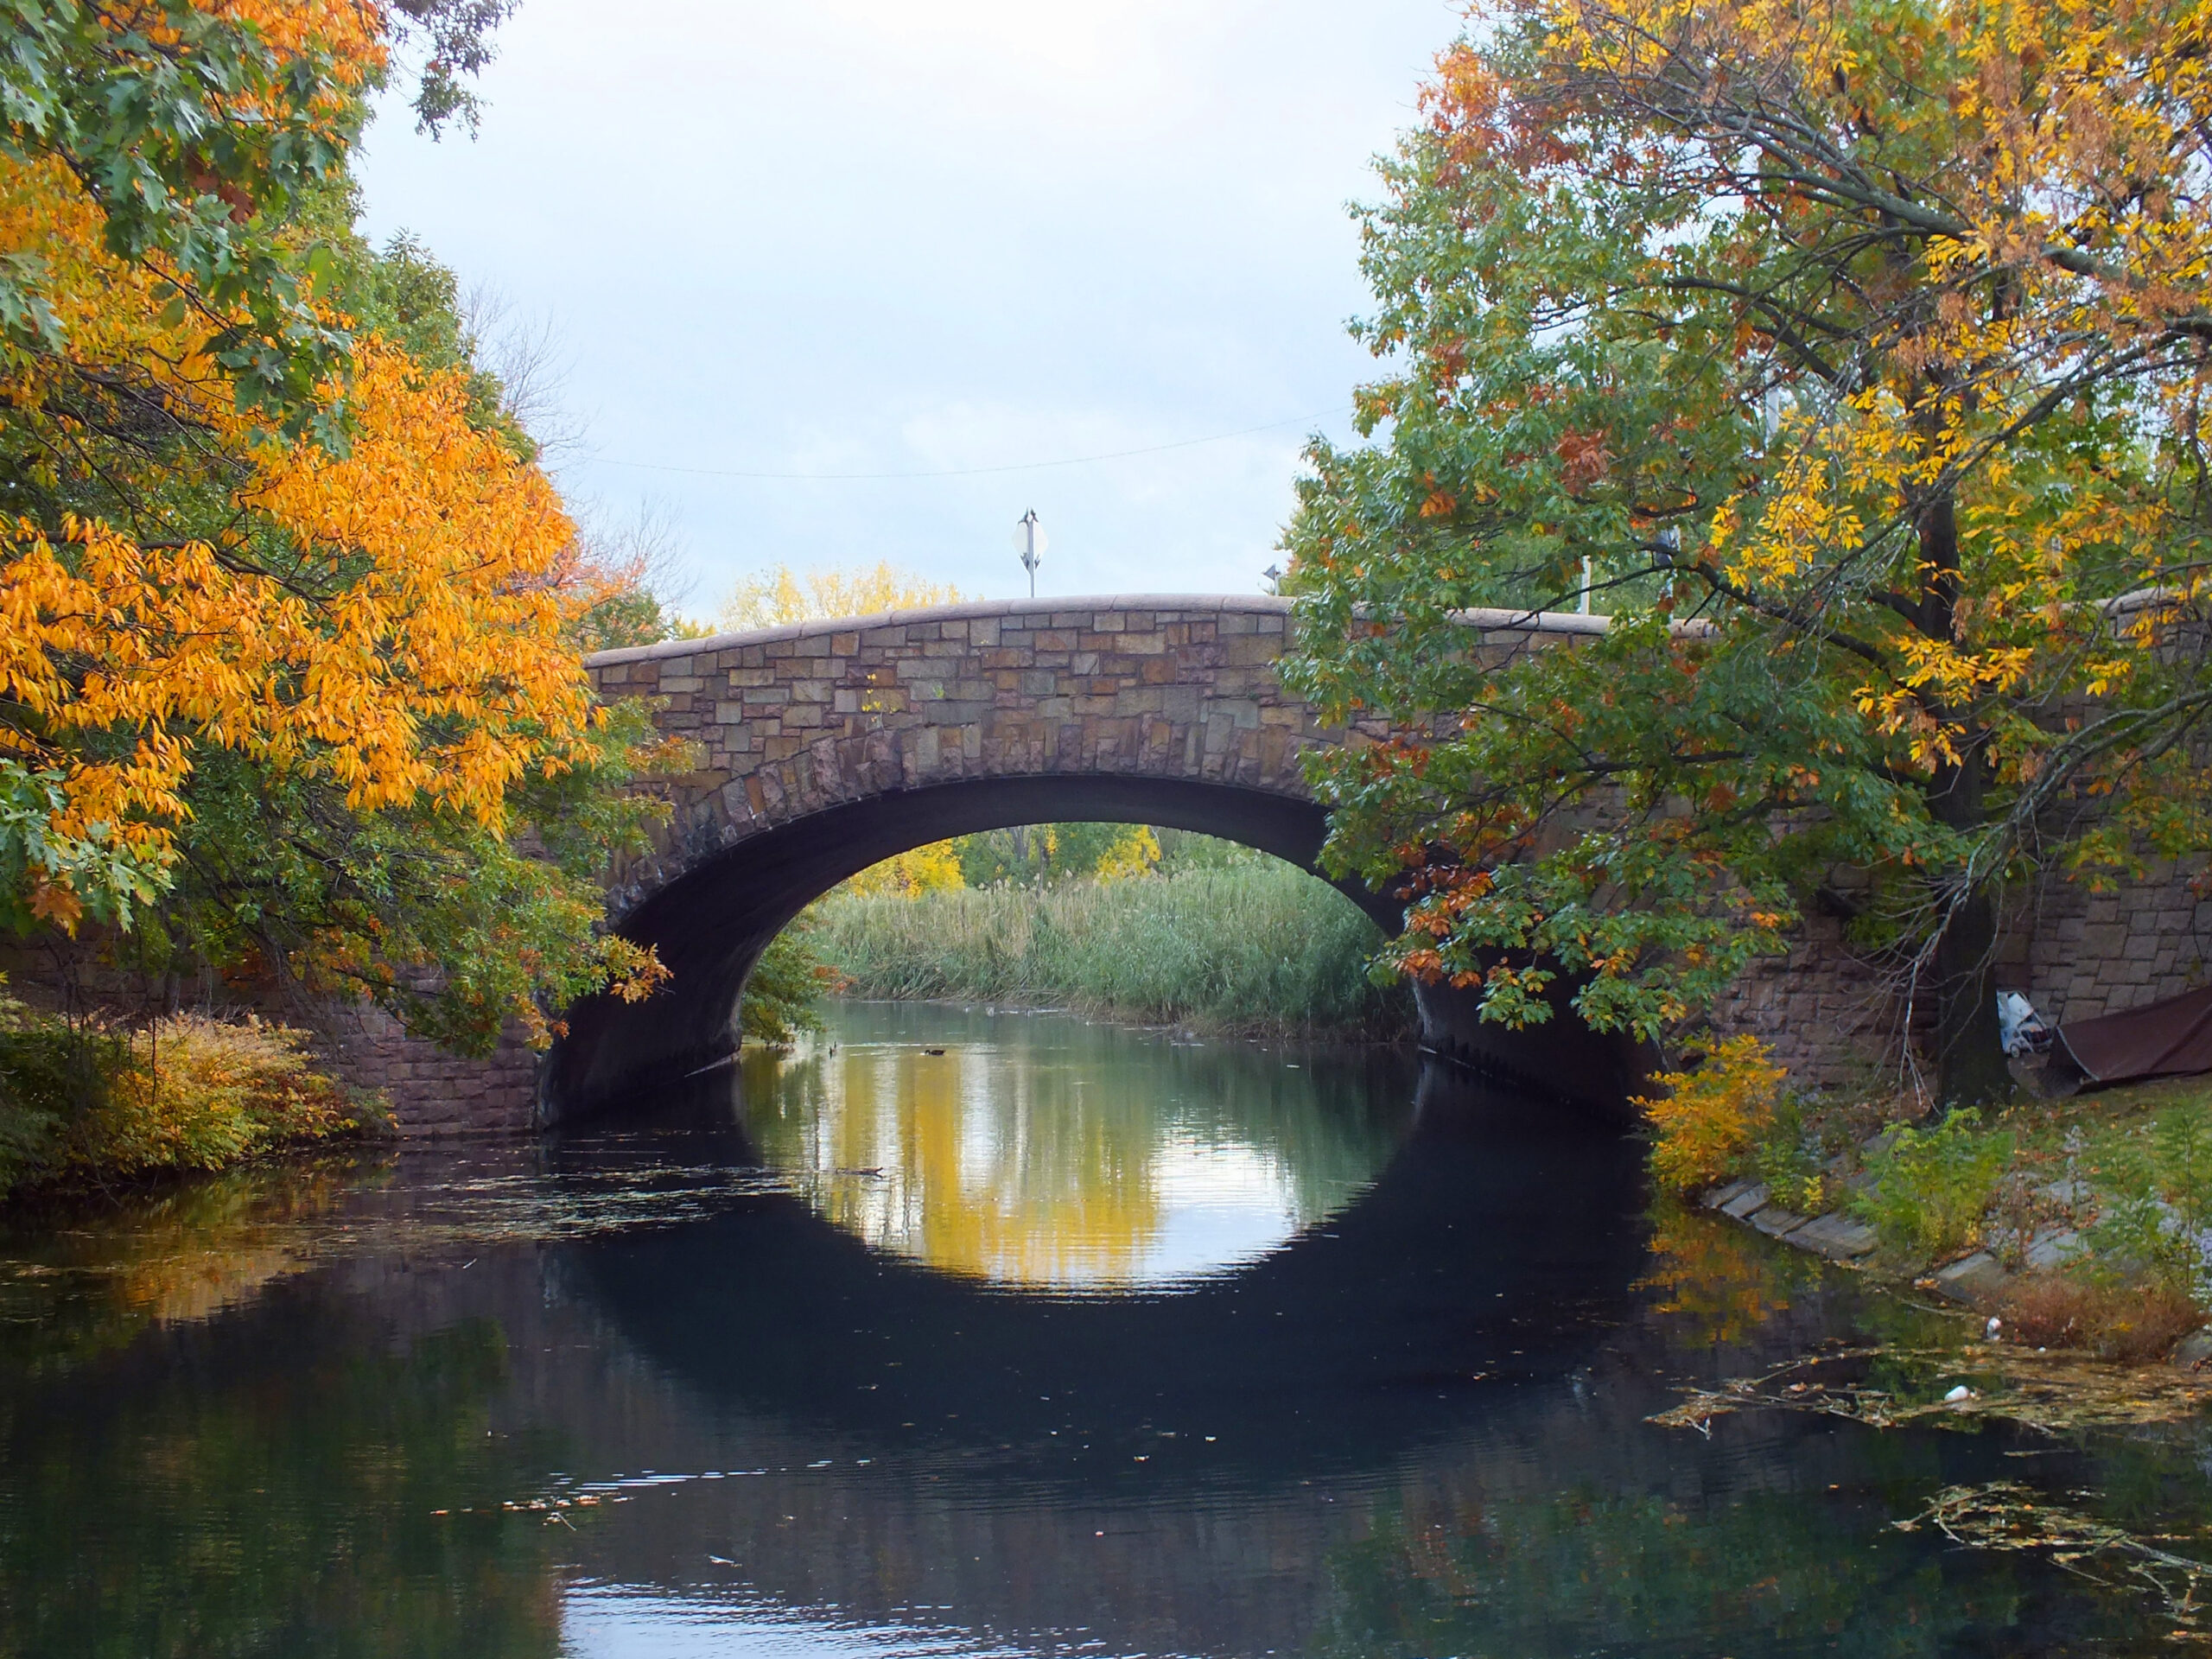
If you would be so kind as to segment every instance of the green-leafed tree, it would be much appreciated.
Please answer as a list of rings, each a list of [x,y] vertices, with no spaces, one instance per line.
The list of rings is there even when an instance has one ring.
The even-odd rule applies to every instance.
[[[2208,499],[2200,429],[2212,326],[2212,70],[2203,0],[2090,6],[2079,0],[1501,0],[1446,54],[1363,224],[1376,311],[1359,331],[1388,367],[1357,398],[1364,445],[1317,445],[1288,537],[1299,628],[1289,680],[1328,710],[1395,721],[1406,740],[1322,758],[1316,779],[1334,815],[1328,861],[1415,900],[1389,957],[1401,969],[1478,989],[1491,1020],[1537,1020],[1563,988],[1592,1024],[1658,1036],[1681,1027],[1755,955],[1781,949],[1806,897],[1847,870],[1864,893],[1859,936],[1888,950],[1912,1005],[1935,1008],[1942,1098],[1981,1099],[2006,1089],[1993,1007],[1992,956],[2002,890],[2039,870],[2090,880],[2212,844],[2205,785]],[[1480,662],[1452,613],[1473,605],[1570,608],[1586,586],[1613,624],[1603,638]]]

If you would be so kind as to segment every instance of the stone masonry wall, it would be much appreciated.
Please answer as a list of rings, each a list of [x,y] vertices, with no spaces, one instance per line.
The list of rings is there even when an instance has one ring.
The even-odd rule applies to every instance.
[[[2206,871],[2204,860],[2168,861],[2155,861],[2145,879],[2097,894],[2077,884],[2049,881],[2037,893],[2032,927],[2019,930],[2014,958],[2005,964],[2048,1021],[2056,1024],[2114,1013],[2177,994],[2205,983],[2212,960],[2212,898],[2200,894],[2196,884]]]
[[[1999,948],[1998,988],[2024,992],[2050,1026],[2091,1019],[2172,996],[2212,980],[2212,899],[2196,890],[2206,861],[2156,861],[2143,876],[2101,893],[2050,876],[2008,904]],[[1810,915],[1790,956],[1755,963],[1713,1009],[1713,1027],[1724,1034],[1749,1032],[1769,1042],[1798,1082],[1821,1090],[1860,1090],[1904,1079],[1902,1037],[1908,1017],[1880,963],[1851,947],[1837,918]],[[1925,1047],[1932,1008],[1910,1010],[1916,1047]]]
[[[1363,741],[1370,733],[1321,729],[1313,710],[1282,690],[1276,676],[1290,621],[1287,600],[1180,595],[1037,601],[955,606],[606,652],[591,660],[603,695],[660,699],[659,728],[700,745],[702,765],[673,789],[676,814],[655,853],[619,873],[612,904],[620,915],[704,858],[805,813],[882,792],[970,779],[1049,774],[1115,774],[1216,783],[1309,798],[1300,756],[1313,746]],[[1495,654],[1597,632],[1601,618],[1470,613],[1470,632]]]
[[[353,1087],[382,1092],[391,1105],[396,1128],[407,1138],[524,1135],[535,1131],[541,1057],[514,1033],[506,1033],[493,1056],[482,1059],[454,1056],[407,1033],[391,1016],[365,1003],[333,1011],[328,1024],[333,1032],[336,1076]]]

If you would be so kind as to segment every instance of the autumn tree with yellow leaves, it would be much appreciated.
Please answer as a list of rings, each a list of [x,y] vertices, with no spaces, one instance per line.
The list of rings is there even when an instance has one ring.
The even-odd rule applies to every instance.
[[[820,567],[797,573],[786,563],[740,577],[723,603],[720,617],[724,626],[734,631],[764,629],[812,620],[871,615],[889,610],[956,604],[965,597],[952,585],[936,582],[883,560],[872,566]]]
[[[1541,1020],[1563,991],[1592,1024],[1660,1036],[1689,1020],[1755,954],[1779,950],[1808,899],[1824,890],[1868,947],[1886,950],[1909,1006],[1936,1010],[1936,1090],[1948,1102],[2003,1094],[1991,967],[2003,893],[2031,877],[2095,880],[2212,845],[2206,772],[2209,510],[2202,425],[2212,338],[2212,5],[2188,0],[1502,0],[1444,57],[1364,221],[1364,264],[1377,301],[1362,332],[1385,366],[1358,397],[1364,444],[1317,447],[1290,531],[1300,649],[1290,678],[1328,709],[1396,718],[1407,740],[1317,762],[1335,820],[1328,861],[1414,899],[1393,958],[1405,971],[1478,989],[1492,1020]],[[1584,588],[1613,621],[1603,638],[1478,664],[1452,613],[1471,605],[1574,608]]]
[[[576,644],[580,622],[606,597],[532,449],[469,357],[447,276],[408,244],[376,255],[353,234],[346,156],[402,37],[428,35],[431,66],[415,93],[428,124],[471,114],[464,81],[505,6],[476,0],[135,0],[100,5],[25,0],[0,48],[0,908],[28,929],[105,925],[152,964],[264,972],[378,997],[428,1034],[473,1048],[591,989],[649,990],[658,964],[601,930],[594,874],[640,824],[614,786],[641,762],[642,720],[596,707]]]

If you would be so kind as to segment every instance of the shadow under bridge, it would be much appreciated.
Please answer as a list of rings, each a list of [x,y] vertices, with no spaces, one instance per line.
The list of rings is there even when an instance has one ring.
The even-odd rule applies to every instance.
[[[906,850],[954,836],[1042,822],[1127,822],[1190,830],[1251,846],[1313,873],[1325,829],[1325,813],[1313,802],[1248,787],[1152,778],[1052,775],[980,779],[887,793],[822,809],[753,836],[696,865],[642,901],[622,919],[623,935],[656,948],[671,976],[666,988],[639,1004],[594,997],[570,1012],[568,1033],[550,1057],[545,1118],[551,1123],[654,1098],[688,1074],[727,1058],[737,1048],[736,1009],[747,976],[769,944],[806,906],[851,875]],[[1335,884],[1384,929],[1395,931],[1402,907],[1350,882]]]

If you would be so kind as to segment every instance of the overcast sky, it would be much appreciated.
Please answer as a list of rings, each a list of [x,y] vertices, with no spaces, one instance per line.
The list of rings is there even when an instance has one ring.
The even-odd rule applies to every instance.
[[[657,498],[676,523],[698,581],[688,608],[707,617],[741,571],[887,558],[982,598],[1023,592],[1011,528],[1033,506],[1051,537],[1039,592],[1253,592],[1272,560],[1306,433],[1346,434],[1351,388],[1370,367],[1343,324],[1365,306],[1348,201],[1374,194],[1370,162],[1412,118],[1419,80],[1459,23],[1447,0],[675,0],[645,10],[586,0],[527,0],[501,30],[480,135],[431,143],[397,113],[372,127],[361,167],[371,233],[411,230],[447,263],[559,337],[563,406],[586,435],[560,469],[564,489],[618,518]],[[839,480],[727,474],[959,473],[957,477]],[[1072,466],[1046,463],[1177,443],[1178,448]]]

